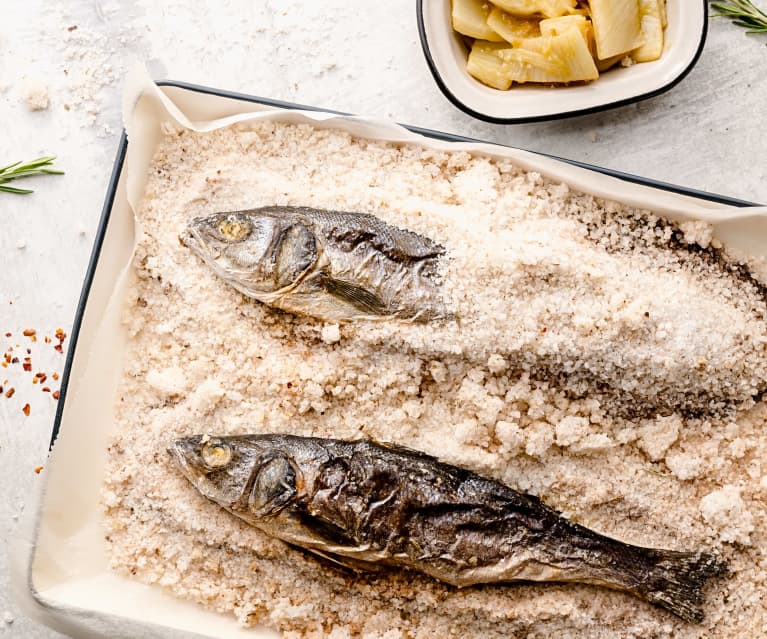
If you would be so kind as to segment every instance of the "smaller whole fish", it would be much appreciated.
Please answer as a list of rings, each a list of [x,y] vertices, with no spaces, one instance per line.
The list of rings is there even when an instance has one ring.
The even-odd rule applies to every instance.
[[[179,239],[205,262],[215,274],[244,294],[272,307],[329,321],[396,319],[424,322],[446,316],[440,297],[439,259],[445,252],[440,245],[415,233],[389,225],[373,215],[296,207],[273,207],[218,213],[192,220]]]
[[[266,434],[223,437],[200,435],[176,440],[168,449],[186,478],[206,497],[266,533],[358,571],[392,567],[416,570],[458,587],[511,581],[580,582],[628,591],[689,621],[703,620],[703,587],[711,577],[724,573],[725,565],[714,554],[654,549],[626,544],[571,522],[533,496],[522,494],[500,483],[410,449],[370,442]]]

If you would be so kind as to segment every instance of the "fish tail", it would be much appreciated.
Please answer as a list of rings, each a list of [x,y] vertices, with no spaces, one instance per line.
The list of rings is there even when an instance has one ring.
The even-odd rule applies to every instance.
[[[726,563],[716,554],[704,552],[695,553],[647,549],[637,576],[637,583],[630,589],[643,598],[670,611],[686,621],[700,622],[704,619],[703,604],[704,600],[703,588],[711,578],[722,575],[727,572]]]

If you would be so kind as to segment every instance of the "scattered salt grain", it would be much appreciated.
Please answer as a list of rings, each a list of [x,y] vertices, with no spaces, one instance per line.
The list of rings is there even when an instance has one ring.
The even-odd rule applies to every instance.
[[[321,335],[322,341],[328,344],[333,344],[339,342],[341,338],[339,325],[335,324],[323,326],[321,330]]]
[[[750,535],[754,530],[753,517],[747,508],[741,496],[741,489],[732,485],[727,485],[721,489],[713,491],[701,499],[700,510],[704,520],[718,530],[719,538],[724,542],[736,542],[745,545],[750,545]]]
[[[679,227],[684,236],[684,240],[690,244],[697,244],[706,249],[712,243],[714,228],[710,223],[696,220],[697,221],[688,221],[680,223]]]
[[[698,456],[685,452],[668,454],[665,458],[665,463],[674,476],[683,481],[694,479],[702,475],[705,469],[701,460]]]
[[[525,440],[524,434],[517,424],[511,422],[500,420],[495,424],[495,434],[505,450],[512,454],[515,454],[522,450]]]
[[[467,444],[474,444],[481,445],[487,443],[488,434],[487,430],[480,425],[476,419],[467,419],[457,424],[454,431],[455,437],[458,441]]]
[[[146,382],[154,389],[160,393],[168,396],[181,394],[185,389],[187,385],[185,374],[183,370],[177,366],[156,370],[150,370],[146,376]]]
[[[215,379],[206,379],[195,388],[189,399],[191,408],[196,411],[202,414],[208,414],[213,411],[225,394],[224,388]]]
[[[442,383],[446,381],[448,376],[448,371],[446,366],[442,362],[438,361],[432,361],[429,365],[429,371],[434,381],[438,383]]]
[[[5,611],[3,614],[2,618],[4,623],[8,625],[12,624],[14,621],[14,617],[10,611]]]
[[[554,443],[554,431],[550,424],[543,422],[535,422],[526,430],[527,440],[525,448],[525,452],[532,457],[542,457]]]
[[[488,360],[488,367],[490,371],[494,374],[500,374],[506,369],[508,365],[505,359],[501,355],[497,354],[492,354]]]
[[[591,454],[603,452],[615,447],[615,443],[609,435],[602,433],[592,433],[584,437],[570,447],[571,452],[578,454]]]
[[[653,461],[657,461],[663,458],[669,448],[677,441],[682,424],[679,415],[673,415],[666,417],[659,417],[652,421],[641,426],[639,430],[639,446],[648,456]]]
[[[590,433],[590,423],[588,418],[580,416],[568,416],[559,421],[555,428],[556,440],[556,444],[560,446],[569,446],[579,441]]]
[[[21,95],[25,104],[30,111],[37,111],[46,110],[49,106],[50,101],[47,87],[41,82],[34,80],[26,80],[21,87]]]

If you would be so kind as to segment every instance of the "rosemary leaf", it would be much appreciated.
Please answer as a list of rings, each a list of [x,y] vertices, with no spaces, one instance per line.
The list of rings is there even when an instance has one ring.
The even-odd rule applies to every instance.
[[[23,179],[38,175],[55,174],[62,174],[65,172],[50,167],[57,156],[45,156],[40,158],[26,162],[19,161],[0,168],[0,192],[20,194],[28,194],[33,192],[32,190],[7,186],[4,186],[5,183],[18,179]]]
[[[0,192],[5,192],[19,194],[29,194],[34,192],[29,189],[23,189],[7,186],[0,184]]]
[[[767,13],[753,4],[752,0],[728,0],[724,1],[713,1],[710,3],[713,11],[713,16],[729,18],[736,25],[747,29],[747,33],[754,34],[767,33]]]

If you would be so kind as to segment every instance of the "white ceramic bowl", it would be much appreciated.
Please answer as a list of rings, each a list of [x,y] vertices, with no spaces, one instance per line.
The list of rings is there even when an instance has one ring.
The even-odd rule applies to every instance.
[[[493,123],[517,123],[553,119],[589,113],[624,105],[655,96],[670,89],[685,77],[698,60],[705,42],[708,18],[706,0],[667,0],[668,18],[663,55],[658,60],[610,70],[589,84],[556,87],[529,85],[516,85],[509,91],[496,90],[481,83],[468,74],[466,67],[468,51],[460,36],[453,31],[451,21],[451,0],[417,0],[417,16],[422,47],[431,71],[440,89],[451,102],[470,115]]]

